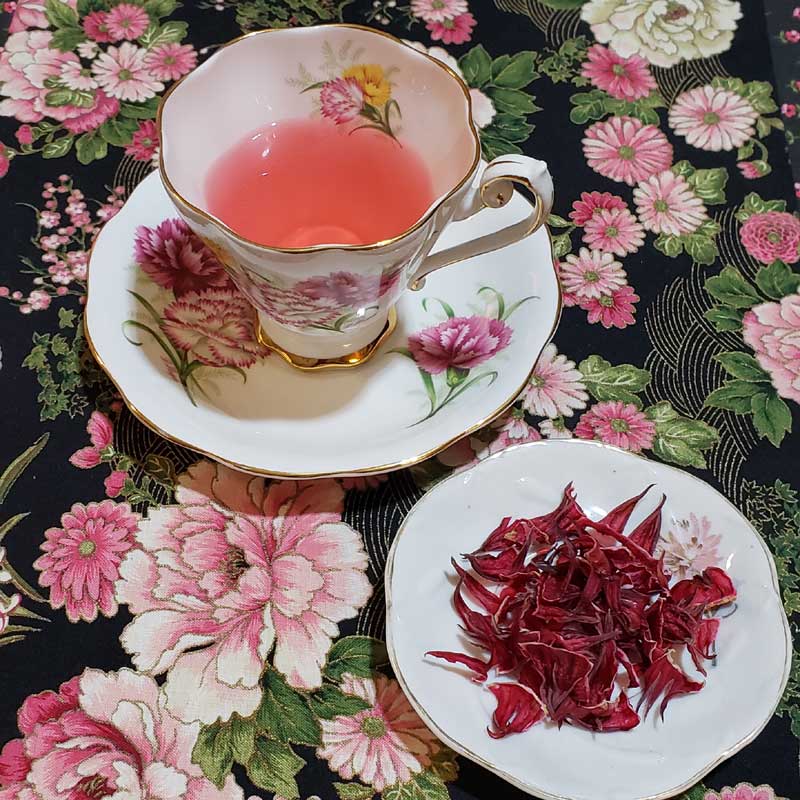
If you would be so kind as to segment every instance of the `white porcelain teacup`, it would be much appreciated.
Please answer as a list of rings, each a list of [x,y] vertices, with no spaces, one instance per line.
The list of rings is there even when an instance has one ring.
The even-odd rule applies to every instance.
[[[479,137],[472,121],[469,90],[448,66],[388,35],[358,26],[328,25],[317,27],[259,31],[225,45],[168,93],[159,111],[160,169],[163,182],[180,215],[220,256],[235,283],[257,309],[263,332],[281,349],[307,359],[340,359],[367,346],[383,332],[389,312],[403,291],[433,270],[516,241],[541,226],[551,210],[553,189],[550,175],[544,162],[518,155],[499,156],[487,166],[481,162]],[[242,237],[207,210],[206,177],[216,158],[252,131],[271,122],[320,114],[320,92],[298,89],[297,73],[321,75],[318,86],[341,77],[341,62],[329,54],[351,53],[354,65],[377,65],[390,75],[391,97],[402,111],[396,134],[400,143],[407,143],[422,157],[431,178],[436,199],[411,227],[391,239],[364,245],[320,245],[301,248],[268,247]],[[525,186],[537,198],[530,217],[501,231],[428,255],[447,224],[471,216],[484,207],[500,207],[511,199],[514,182]],[[302,290],[309,284],[317,288],[310,294]],[[318,287],[331,287],[322,298]]]

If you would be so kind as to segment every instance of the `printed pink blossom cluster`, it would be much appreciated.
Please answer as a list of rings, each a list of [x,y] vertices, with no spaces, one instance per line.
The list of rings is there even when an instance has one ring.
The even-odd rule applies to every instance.
[[[462,44],[470,40],[472,31],[476,24],[474,16],[469,12],[467,0],[411,0],[411,12],[413,16],[425,22],[426,27],[434,41],[441,41],[445,44]]]

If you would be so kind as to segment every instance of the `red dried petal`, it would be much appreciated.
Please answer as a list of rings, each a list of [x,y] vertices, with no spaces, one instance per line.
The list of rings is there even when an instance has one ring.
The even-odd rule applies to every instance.
[[[442,659],[451,663],[465,666],[474,673],[478,679],[482,682],[486,680],[488,675],[488,665],[479,659],[462,654],[448,651],[428,651],[426,655],[432,657]]]
[[[630,541],[638,545],[651,555],[655,552],[657,543],[660,536],[661,524],[662,508],[666,500],[666,496],[662,494],[662,499],[654,511],[649,515],[632,531],[629,537]]]
[[[674,601],[690,609],[700,607],[705,610],[729,603],[736,599],[736,591],[730,578],[724,570],[714,567],[709,567],[701,575],[678,582],[671,590],[671,596]]]
[[[662,720],[667,705],[674,697],[699,691],[703,688],[704,684],[690,680],[671,660],[669,652],[663,652],[648,668],[644,674],[643,681],[644,690],[639,701],[639,707],[644,706],[646,715],[659,699],[662,700],[659,711]]]
[[[650,484],[639,494],[625,501],[607,513],[601,522],[620,531],[624,529],[633,511],[640,500],[647,494],[654,484]]]
[[[492,716],[493,727],[488,730],[490,737],[498,739],[512,733],[521,733],[544,718],[545,714],[544,708],[540,700],[532,690],[520,684],[509,683],[493,684],[488,687],[497,699],[497,706]]]

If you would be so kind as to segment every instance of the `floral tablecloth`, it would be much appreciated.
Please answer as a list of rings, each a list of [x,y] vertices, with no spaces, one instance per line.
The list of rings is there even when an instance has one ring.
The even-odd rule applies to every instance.
[[[0,452],[0,800],[231,800],[248,797],[411,800],[520,797],[517,791],[439,745],[410,708],[385,662],[382,576],[388,547],[409,506],[439,478],[514,443],[556,437],[596,438],[692,471],[723,491],[759,527],[775,555],[785,606],[796,632],[800,616],[800,229],[770,64],[765,14],[758,0],[380,0],[241,0],[21,0],[3,3],[0,75],[0,207],[3,217],[0,337],[4,409]],[[89,248],[97,233],[152,167],[158,150],[154,118],[161,93],[222,43],[245,30],[343,20],[392,31],[457,69],[469,84],[485,156],[521,151],[548,160],[558,189],[551,223],[566,307],[556,336],[514,407],[485,430],[409,471],[370,479],[272,483],[232,472],[160,438],[135,421],[87,351],[81,320]],[[786,695],[759,739],[683,796],[692,800],[770,800],[800,797],[800,660],[796,658]],[[213,256],[175,224],[151,233],[149,254],[159,275],[201,274]],[[669,535],[670,560],[684,569],[712,560],[717,537],[703,518],[693,517]]]

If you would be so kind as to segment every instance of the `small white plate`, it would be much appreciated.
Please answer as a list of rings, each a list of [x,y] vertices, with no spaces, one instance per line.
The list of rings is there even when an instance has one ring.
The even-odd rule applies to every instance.
[[[409,466],[433,455],[501,414],[524,388],[542,350],[556,329],[562,303],[548,231],[544,229],[509,247],[455,265],[430,276],[422,292],[406,292],[397,306],[399,325],[370,362],[354,369],[307,373],[296,370],[274,355],[252,356],[253,339],[222,345],[222,356],[250,361],[243,372],[204,366],[191,372],[188,384],[192,399],[178,379],[162,344],[136,324],[153,328],[163,343],[175,349],[155,318],[174,307],[181,341],[200,340],[203,331],[236,311],[239,297],[185,303],[179,309],[172,290],[159,287],[137,265],[133,251],[138,226],[154,227],[177,215],[155,172],[141,183],[118,214],[103,229],[94,246],[89,268],[86,330],[91,349],[138,419],[165,437],[242,471],[280,478],[301,478],[378,473]],[[449,312],[456,317],[505,317],[502,347],[467,373],[455,374],[456,387],[448,386],[446,373],[434,374],[428,387],[414,360],[396,350],[408,347],[408,335],[447,321]],[[483,211],[468,221],[448,226],[438,245],[444,248],[515,223],[530,213],[530,204],[518,193],[504,208]],[[136,292],[153,307],[153,314],[130,292]],[[176,354],[190,361],[195,357],[190,349]],[[207,350],[208,340],[197,345]]]
[[[736,753],[761,731],[774,712],[788,680],[791,658],[791,639],[772,558],[763,540],[729,501],[705,483],[687,473],[599,443],[574,440],[549,440],[513,447],[487,459],[469,471],[449,477],[421,499],[408,515],[394,541],[386,569],[387,639],[392,666],[409,700],[432,731],[451,747],[525,791],[548,800],[653,800],[670,797],[692,786],[720,762]],[[489,691],[466,678],[466,671],[423,656],[429,650],[465,651],[453,602],[452,557],[475,549],[505,516],[532,517],[555,509],[568,482],[574,482],[579,504],[595,520],[651,483],[655,485],[630,520],[629,529],[651,511],[663,492],[668,497],[662,515],[662,543],[666,531],[695,533],[694,526],[720,538],[716,547],[719,565],[728,571],[738,592],[735,611],[720,622],[716,663],[708,662],[707,684],[699,693],[673,699],[662,721],[654,711],[639,726],[628,732],[594,733],[569,726],[537,725],[525,732],[494,741],[486,732],[495,703]]]

